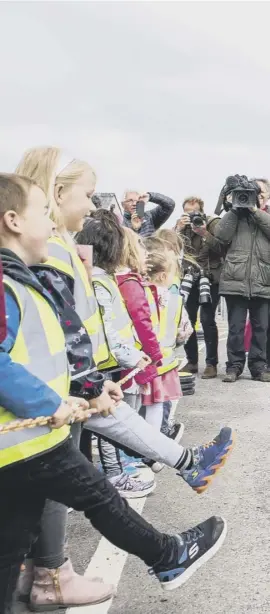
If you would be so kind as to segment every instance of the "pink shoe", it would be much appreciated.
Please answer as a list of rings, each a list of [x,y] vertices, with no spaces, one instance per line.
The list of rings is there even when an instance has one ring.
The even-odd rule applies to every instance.
[[[34,572],[34,582],[32,587],[29,606],[32,611],[51,611],[58,609],[91,604],[97,604],[106,601],[115,595],[115,589],[112,585],[103,583],[99,579],[95,580],[81,576],[75,573],[69,560],[67,560],[59,569],[48,569],[39,567],[35,567]]]

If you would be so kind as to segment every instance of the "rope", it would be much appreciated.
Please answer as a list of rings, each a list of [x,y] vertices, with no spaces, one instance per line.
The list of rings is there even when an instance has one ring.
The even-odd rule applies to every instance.
[[[13,421],[0,426],[0,435],[9,432],[22,430],[26,428],[34,428],[43,426],[47,426],[51,420],[51,416],[47,417],[39,416],[41,417]],[[119,381],[119,385],[122,386],[129,380],[136,376],[141,370],[140,368],[136,368]],[[109,414],[105,411],[102,415],[106,416]],[[89,409],[84,411],[86,414],[89,413]],[[71,419],[72,422],[72,416]]]

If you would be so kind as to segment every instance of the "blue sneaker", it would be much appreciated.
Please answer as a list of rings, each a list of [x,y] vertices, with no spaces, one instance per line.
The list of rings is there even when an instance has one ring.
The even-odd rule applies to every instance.
[[[156,576],[164,590],[173,590],[183,585],[201,566],[212,558],[218,551],[221,547],[225,539],[227,531],[226,521],[218,517],[212,517],[193,528],[187,531],[175,536],[178,543],[178,555],[168,567],[159,567],[149,570],[149,574]]]
[[[120,451],[120,457],[123,467],[130,464],[131,463],[132,465],[138,469],[139,468],[145,468],[146,466],[142,459],[143,458],[138,458],[130,456],[129,456],[122,451]]]
[[[229,426],[221,429],[220,433],[214,438],[214,440],[204,445],[191,449],[193,460],[193,466],[188,470],[183,470],[179,472],[181,476],[189,485],[194,490],[199,494],[203,493],[206,490],[216,474],[225,463],[234,446],[235,440],[235,434]]]

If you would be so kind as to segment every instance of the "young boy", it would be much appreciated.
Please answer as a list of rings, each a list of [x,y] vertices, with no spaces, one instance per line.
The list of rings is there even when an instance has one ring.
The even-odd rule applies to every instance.
[[[12,598],[23,559],[38,533],[38,524],[47,497],[84,513],[96,529],[115,545],[141,558],[153,571],[163,586],[169,590],[180,586],[205,562],[215,554],[225,540],[226,524],[222,518],[212,517],[190,531],[174,536],[160,533],[130,508],[104,476],[95,469],[74,446],[69,436],[69,423],[75,405],[67,401],[69,380],[64,338],[52,300],[28,268],[47,259],[47,242],[51,229],[46,199],[42,191],[31,181],[15,175],[0,175],[0,227],[1,255],[3,263],[8,334],[0,347],[0,427],[16,418],[31,418],[42,415],[50,417],[50,425],[0,434],[0,614],[11,614]],[[108,598],[108,586],[103,591],[103,600]],[[87,408],[86,401],[79,401],[81,408]]]

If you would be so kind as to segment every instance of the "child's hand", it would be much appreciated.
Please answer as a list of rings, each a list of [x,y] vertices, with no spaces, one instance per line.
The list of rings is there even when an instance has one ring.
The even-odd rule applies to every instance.
[[[123,393],[119,384],[117,384],[107,379],[104,383],[104,389],[115,403],[119,403],[123,398]]]
[[[90,409],[89,404],[89,402],[85,399],[77,397],[69,396],[67,402],[68,404],[72,406],[73,410],[72,417],[72,422],[83,422],[87,420],[93,413],[97,413],[98,412],[94,409]]]
[[[73,405],[63,401],[59,407],[52,417],[51,416],[50,424],[52,428],[56,429],[60,428],[66,424],[69,424],[72,419],[73,415],[73,411],[77,408],[75,408],[75,404]]]
[[[145,355],[144,354],[138,363],[137,363],[136,367],[140,369],[140,370],[144,370],[147,366],[151,364],[151,358],[149,356]]]
[[[92,408],[96,409],[96,413],[101,413],[106,418],[109,414],[113,414],[115,407],[115,401],[111,398],[106,390],[104,390],[100,396],[96,398],[89,401],[90,408],[93,409]]]

